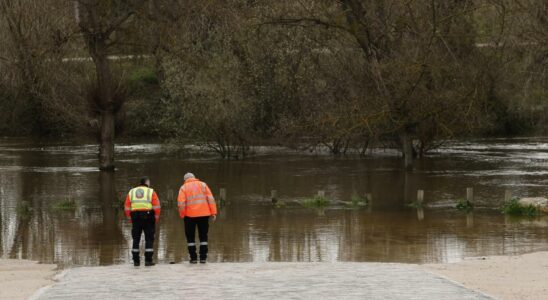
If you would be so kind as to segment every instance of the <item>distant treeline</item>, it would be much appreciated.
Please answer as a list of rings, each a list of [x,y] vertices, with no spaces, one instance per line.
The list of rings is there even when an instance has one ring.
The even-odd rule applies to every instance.
[[[438,1],[282,0],[278,1],[244,0],[108,0],[1,0],[0,5],[0,127],[4,135],[70,135],[97,134],[101,143],[101,159],[107,159],[114,135],[159,136],[182,144],[189,143],[204,145],[226,158],[246,156],[250,145],[265,144],[307,148],[324,147],[336,155],[352,151],[364,153],[373,144],[400,148],[409,166],[414,157],[424,155],[445,140],[464,136],[536,134],[546,131],[548,123],[548,5],[545,0],[448,0]],[[106,169],[112,161],[100,165]]]

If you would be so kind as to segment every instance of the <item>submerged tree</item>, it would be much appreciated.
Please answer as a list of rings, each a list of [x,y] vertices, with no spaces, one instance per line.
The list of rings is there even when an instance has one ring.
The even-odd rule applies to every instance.
[[[287,9],[277,16],[273,16],[269,24],[323,29],[330,38],[324,40],[324,44],[333,44],[333,40],[339,41],[338,49],[346,49],[347,59],[357,63],[361,62],[361,94],[357,95],[356,109],[356,121],[366,128],[376,128],[384,140],[394,139],[403,154],[405,168],[412,168],[414,158],[417,154],[416,141],[420,137],[423,151],[428,149],[429,139],[454,136],[456,132],[472,128],[480,115],[485,97],[482,70],[474,67],[480,60],[474,45],[475,34],[471,19],[476,8],[471,1],[416,1],[411,5],[405,2],[363,1],[357,0],[327,1],[302,1],[297,4],[286,0]],[[338,109],[340,118],[348,121],[348,111]],[[356,123],[347,125],[348,130],[356,128]],[[358,56],[354,50],[360,50]],[[339,84],[332,80],[331,84]]]
[[[121,31],[135,14],[137,9],[144,4],[146,0],[123,1],[75,0],[76,19],[85,42],[86,48],[93,61],[95,68],[96,77],[89,89],[89,99],[92,110],[98,115],[99,159],[100,169],[106,171],[114,171],[114,146],[116,115],[120,110],[126,99],[125,94],[125,88],[121,78],[114,73],[109,56],[113,54],[112,50],[119,37],[123,35]]]
[[[0,115],[5,121],[0,130],[22,128],[21,133],[85,133],[84,124],[93,124],[99,141],[100,170],[114,170],[114,139],[121,131],[126,110],[130,134],[169,137],[185,143],[205,145],[225,158],[244,157],[252,145],[280,145],[309,150],[327,150],[335,156],[355,151],[364,154],[367,147],[397,147],[403,155],[405,167],[411,168],[414,159],[439,146],[444,140],[474,134],[510,134],[538,128],[543,119],[546,125],[547,6],[544,0],[439,1],[287,0],[280,1],[100,0],[0,0],[0,96]],[[149,85],[137,85],[134,74],[143,70]]]

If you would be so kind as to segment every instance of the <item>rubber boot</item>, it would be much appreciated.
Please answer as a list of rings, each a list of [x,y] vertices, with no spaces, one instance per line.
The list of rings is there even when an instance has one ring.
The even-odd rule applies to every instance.
[[[206,263],[207,259],[208,251],[208,246],[207,244],[205,245],[200,245],[199,253],[200,255],[200,263]]]
[[[193,264],[197,263],[197,259],[196,246],[194,245],[192,246],[188,246],[188,248],[190,259],[190,263]]]
[[[134,264],[135,268],[136,267],[140,266],[140,256],[139,252],[133,252],[132,250],[132,256]]]
[[[154,266],[155,264],[153,262],[153,252],[145,252],[145,266]]]

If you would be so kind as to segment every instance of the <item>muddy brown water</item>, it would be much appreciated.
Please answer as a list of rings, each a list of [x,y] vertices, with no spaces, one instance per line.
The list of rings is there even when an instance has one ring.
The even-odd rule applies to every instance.
[[[169,151],[161,144],[121,143],[117,146],[117,172],[110,175],[96,170],[96,146],[88,143],[38,141],[26,139],[0,138],[0,256],[6,258],[24,258],[67,265],[106,265],[130,262],[130,224],[125,221],[120,203],[141,175],[149,175],[164,205],[155,243],[157,261],[162,263],[186,261],[186,246],[182,225],[174,206],[167,205],[167,197],[176,194],[185,172],[191,171],[208,183],[217,197],[221,186],[227,189],[229,203],[222,208],[218,220],[211,225],[210,242],[211,261],[226,262],[299,261],[366,261],[419,263],[456,261],[469,256],[516,254],[548,249],[548,219],[507,218],[496,209],[501,205],[506,188],[520,196],[548,196],[548,138],[474,140],[450,143],[429,157],[420,161],[413,173],[403,172],[399,158],[389,151],[380,151],[365,158],[354,157],[334,158],[323,155],[266,152],[252,159],[228,162],[212,158],[196,157]],[[370,208],[354,208],[339,205],[320,210],[290,204],[280,207],[271,206],[269,195],[272,189],[278,190],[280,201],[288,203],[312,196],[322,189],[330,199],[347,201],[353,193],[373,193],[373,203]],[[473,215],[466,216],[452,208],[457,200],[465,197],[467,187],[474,187],[477,208]],[[419,220],[417,211],[405,204],[415,199],[417,189],[425,190],[426,207],[423,220]],[[76,209],[65,211],[53,208],[54,204],[68,199],[76,201]]]

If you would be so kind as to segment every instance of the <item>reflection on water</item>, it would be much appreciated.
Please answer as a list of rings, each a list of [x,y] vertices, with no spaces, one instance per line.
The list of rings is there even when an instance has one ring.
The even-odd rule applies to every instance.
[[[226,162],[210,159],[196,159],[165,151],[160,145],[124,144],[117,147],[118,171],[114,174],[96,172],[96,147],[88,144],[42,143],[19,139],[0,140],[0,257],[27,258],[66,265],[104,265],[130,262],[130,224],[124,220],[121,202],[126,193],[142,175],[150,176],[164,206],[155,246],[159,263],[178,262],[186,259],[183,228],[174,206],[167,205],[168,200],[173,200],[185,172],[191,171],[210,184],[215,193],[222,187],[227,189],[229,203],[221,210],[218,220],[211,228],[211,261],[373,261],[396,262],[436,262],[455,261],[467,256],[511,254],[547,249],[548,235],[548,220],[510,219],[491,208],[499,207],[507,188],[519,196],[548,195],[548,139],[495,140],[452,144],[419,163],[414,173],[402,172],[399,158],[387,155],[361,159],[353,157],[338,159],[323,157],[266,154],[246,161]],[[296,199],[315,195],[318,190],[324,190],[330,199],[348,201],[353,193],[372,195],[372,207],[356,209],[337,207],[318,210],[292,205],[273,207],[268,197],[273,189],[277,190],[279,201],[288,203]],[[465,197],[466,187],[475,187],[476,207],[485,207],[468,215],[451,210],[457,199]],[[425,190],[425,209],[411,209],[407,204],[415,200],[418,189]],[[52,208],[53,203],[74,199],[78,205],[75,210],[63,211]]]

